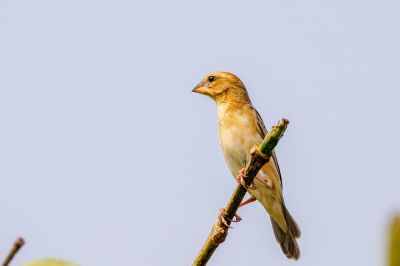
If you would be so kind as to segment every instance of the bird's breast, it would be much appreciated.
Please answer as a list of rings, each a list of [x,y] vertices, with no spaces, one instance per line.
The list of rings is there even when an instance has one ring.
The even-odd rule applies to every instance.
[[[256,118],[253,111],[251,109],[243,108],[238,109],[236,108],[229,108],[229,106],[218,106],[218,112],[219,136],[220,142],[225,159],[233,176],[237,175],[239,170],[245,167],[248,159],[249,159],[249,151],[254,145],[259,144],[262,139],[257,132],[256,125]]]

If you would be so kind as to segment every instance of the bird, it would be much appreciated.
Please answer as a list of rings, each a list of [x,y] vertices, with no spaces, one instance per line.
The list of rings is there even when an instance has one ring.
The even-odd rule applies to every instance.
[[[246,188],[251,197],[240,204],[240,207],[257,200],[263,206],[270,216],[271,221],[274,234],[277,241],[280,245],[283,252],[289,259],[297,260],[300,256],[300,250],[297,241],[301,233],[297,224],[289,212],[285,205],[282,188],[282,178],[275,151],[273,151],[271,158],[260,170],[256,176],[251,186],[246,186],[244,181],[245,175],[245,168],[250,159],[250,152],[251,148],[261,143],[267,133],[267,131],[261,116],[252,104],[245,86],[243,83],[235,74],[227,72],[217,72],[206,75],[199,84],[194,87],[193,92],[205,95],[214,100],[217,106],[219,140],[225,160],[234,178]],[[227,225],[220,214],[223,223]],[[241,220],[240,216],[237,216],[237,220]]]

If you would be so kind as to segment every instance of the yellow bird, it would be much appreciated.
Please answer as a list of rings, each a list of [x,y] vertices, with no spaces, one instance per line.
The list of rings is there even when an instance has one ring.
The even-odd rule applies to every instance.
[[[194,92],[206,95],[213,99],[217,103],[219,138],[225,159],[232,174],[242,184],[247,188],[251,198],[241,203],[241,206],[256,200],[260,202],[269,214],[271,219],[273,229],[276,239],[279,243],[285,255],[289,258],[297,260],[300,256],[300,251],[296,239],[300,237],[300,229],[290,214],[285,206],[282,191],[282,181],[278,163],[275,152],[268,163],[264,165],[255,178],[251,187],[246,187],[243,181],[244,175],[244,170],[250,158],[250,149],[255,145],[261,144],[267,132],[261,117],[250,101],[246,88],[240,79],[232,73],[224,72],[217,72],[208,75],[192,90]],[[226,224],[221,215],[220,218]]]

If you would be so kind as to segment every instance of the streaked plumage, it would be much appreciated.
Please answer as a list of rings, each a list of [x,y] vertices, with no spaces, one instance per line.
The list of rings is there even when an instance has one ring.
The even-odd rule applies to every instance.
[[[232,73],[222,72],[218,72],[207,75],[192,91],[211,97],[217,104],[218,117],[219,139],[225,159],[233,176],[236,177],[241,169],[245,168],[250,158],[249,152],[252,147],[261,143],[267,131],[262,120],[260,115],[252,105],[245,87],[241,80]],[[296,223],[285,207],[282,191],[282,181],[279,166],[274,152],[273,156],[269,162],[264,165],[253,182],[256,189],[247,191],[259,201],[270,215],[273,229],[277,240],[280,244],[283,251],[288,258],[299,259],[300,253],[296,239],[300,237],[300,231]]]

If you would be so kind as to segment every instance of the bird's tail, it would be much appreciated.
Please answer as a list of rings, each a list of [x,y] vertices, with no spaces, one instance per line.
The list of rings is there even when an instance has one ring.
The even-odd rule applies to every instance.
[[[276,239],[280,245],[283,252],[288,258],[297,260],[300,256],[300,251],[296,239],[300,237],[301,232],[297,224],[292,217],[287,209],[283,203],[282,208],[286,222],[287,226],[287,232],[283,231],[283,229],[271,218],[272,225],[273,229]]]

